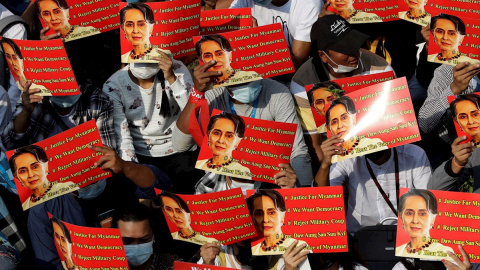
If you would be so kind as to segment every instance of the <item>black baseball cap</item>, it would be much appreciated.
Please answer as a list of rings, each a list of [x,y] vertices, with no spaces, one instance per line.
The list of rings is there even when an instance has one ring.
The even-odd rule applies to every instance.
[[[320,18],[312,25],[311,34],[310,34],[312,43],[317,45],[318,50],[330,50],[349,55],[353,55],[357,53],[368,36],[350,27],[350,24],[342,17],[338,15],[327,15]]]

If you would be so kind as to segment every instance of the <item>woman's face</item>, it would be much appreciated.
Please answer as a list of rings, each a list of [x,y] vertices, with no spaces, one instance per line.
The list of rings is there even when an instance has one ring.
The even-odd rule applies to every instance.
[[[46,25],[48,27],[58,33],[62,29],[64,29],[70,26],[69,21],[68,23],[69,11],[65,10],[59,7],[55,1],[48,0],[44,0],[39,3],[40,14]]]
[[[223,118],[218,118],[209,134],[209,142],[210,148],[214,156],[223,156],[227,157],[232,155],[232,151],[238,146],[240,140],[235,134],[235,126],[233,122],[229,119]]]
[[[178,204],[175,200],[169,197],[163,195],[162,199],[164,207],[164,210],[168,217],[170,221],[174,223],[179,229],[183,229],[190,228],[191,219],[190,218],[190,214],[184,211]]]
[[[473,136],[480,134],[480,111],[472,101],[467,100],[463,100],[456,104],[456,113],[457,111],[456,119],[462,130],[466,132],[468,135]]]
[[[464,36],[460,34],[456,31],[455,24],[451,21],[447,19],[438,19],[434,28],[433,33],[435,43],[437,44],[442,51],[458,51],[458,48],[462,41]]]
[[[325,116],[325,104],[329,103],[335,99],[335,97],[333,93],[326,90],[328,88],[322,88],[315,90],[313,93],[313,98],[314,106],[316,110],[320,115]]]
[[[24,73],[23,60],[16,55],[14,50],[11,45],[7,44],[8,43],[3,43],[3,47],[7,61],[11,70],[14,72],[17,77],[22,77]]]
[[[332,135],[341,134],[341,137],[343,140],[350,130],[354,125],[354,116],[350,115],[343,104],[338,104],[331,108],[331,109],[329,113],[330,115],[330,130],[332,134]]]
[[[127,40],[134,46],[145,46],[145,48],[150,44],[149,39],[152,33],[153,29],[153,25],[149,24],[145,19],[144,15],[140,10],[136,9],[130,9],[125,12],[125,21],[123,27]]]
[[[215,65],[210,68],[209,71],[220,71],[225,72],[231,68],[230,64],[231,58],[231,52],[227,52],[223,50],[219,44],[215,41],[211,40],[207,40],[201,44],[201,54],[202,52],[201,58],[204,63],[206,63],[212,60],[216,61]]]
[[[53,228],[54,238],[57,245],[62,254],[65,258],[70,258],[72,253],[72,244],[68,242],[68,241],[60,226],[57,223],[53,222]]]
[[[266,196],[262,196],[255,199],[253,205],[253,216],[257,230],[259,234],[265,237],[275,235],[281,233],[281,227],[284,222],[284,213],[275,208],[274,201],[270,197]]]
[[[350,10],[353,11],[352,0],[332,0],[331,3],[332,8],[333,8],[339,12],[348,11],[348,9],[352,9]]]
[[[426,202],[422,197],[418,196],[411,196],[406,199],[405,203],[405,207],[402,214],[402,222],[405,229],[408,234],[412,237],[424,237],[429,236],[429,231],[433,225],[435,220],[435,215],[431,214],[428,209]]]
[[[40,188],[48,182],[47,177],[47,173],[48,169],[47,165],[39,162],[34,155],[29,153],[24,154],[20,155],[15,159],[16,169],[15,173],[20,182],[28,189],[33,190]]]
[[[408,9],[424,10],[424,5],[425,7],[426,0],[404,0],[407,5],[410,8]]]

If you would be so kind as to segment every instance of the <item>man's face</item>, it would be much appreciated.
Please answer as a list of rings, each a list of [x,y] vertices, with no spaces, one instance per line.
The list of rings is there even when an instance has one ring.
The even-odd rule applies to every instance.
[[[315,108],[318,114],[322,115],[320,116],[325,116],[325,104],[329,103],[335,99],[335,95],[333,93],[326,90],[328,88],[320,88],[313,91],[313,105]]]
[[[153,232],[148,219],[145,220],[132,222],[130,221],[126,222],[121,220],[118,221],[118,228],[122,237],[123,245],[136,245],[151,242],[153,239]]]
[[[328,58],[327,56],[321,57],[324,63],[328,63],[332,66],[336,68],[339,64],[340,65],[351,67],[357,67],[359,63],[360,54],[360,50],[354,55],[349,55],[338,52],[332,50],[328,50],[323,54],[328,54]]]
[[[210,71],[220,71],[225,72],[232,67],[230,67],[231,53],[223,50],[219,44],[215,41],[211,40],[207,40],[201,44],[200,49],[201,47],[201,58],[204,63],[206,63],[212,60],[216,61],[215,65],[208,70]]]
[[[447,19],[438,19],[436,22],[435,27],[433,31],[433,34],[435,42],[439,47],[443,51],[451,51],[455,50],[458,51],[458,47],[463,40],[464,36],[458,33],[455,28],[455,24],[451,21]]]
[[[134,46],[145,46],[149,43],[149,39],[151,35],[153,30],[153,26],[146,22],[143,14],[140,10],[136,9],[130,9],[125,12],[125,21],[123,27],[126,36],[129,42]]]
[[[40,14],[42,18],[45,22],[48,27],[54,31],[58,32],[62,29],[64,29],[69,26],[68,18],[69,14],[69,10],[64,10],[59,7],[56,2],[49,0],[45,0],[39,3]]]
[[[68,242],[67,238],[66,238],[64,233],[60,226],[56,222],[52,222],[53,224],[54,238],[57,245],[57,246],[64,257],[67,258],[71,257],[72,251],[72,244]]]
[[[354,125],[354,116],[350,115],[343,104],[338,104],[331,108],[329,113],[330,115],[330,130],[333,135],[340,134],[343,140],[350,130]]]
[[[23,59],[20,59],[15,53],[14,49],[9,44],[5,43],[3,43],[3,47],[6,59],[8,63],[10,68],[17,77],[19,77],[23,76],[24,70],[23,63]]]

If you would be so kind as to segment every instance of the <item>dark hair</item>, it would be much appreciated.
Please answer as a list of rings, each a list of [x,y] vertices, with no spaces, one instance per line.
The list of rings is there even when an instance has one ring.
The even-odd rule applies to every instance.
[[[270,198],[274,202],[275,208],[283,212],[287,212],[286,211],[285,201],[281,194],[277,191],[272,189],[257,189],[254,194],[247,198],[247,205],[250,213],[253,214],[254,207],[253,206],[255,199],[260,198],[258,197],[266,196]]]
[[[52,216],[50,220],[50,221],[53,227],[53,223],[56,223],[60,227],[64,234],[67,241],[71,244],[72,242],[70,234],[68,230],[63,222],[57,218],[53,216]]]
[[[206,41],[214,41],[218,43],[222,50],[226,51],[227,52],[231,52],[232,48],[229,42],[224,36],[217,34],[214,34],[210,35],[206,35],[201,37],[199,41],[196,42],[195,47],[196,52],[199,59],[201,59],[201,53],[202,55],[201,48],[201,44]]]
[[[66,0],[48,0],[55,2],[59,7],[60,8],[64,10],[69,10],[69,6]],[[46,0],[36,0],[35,2],[35,6],[38,14],[41,15],[40,7],[40,3],[43,1],[48,1]]]
[[[329,107],[326,112],[326,126],[329,127],[330,125],[330,112],[333,107],[337,105],[343,105],[348,113],[351,114],[355,114],[356,112],[355,104],[351,98],[347,96],[342,96],[332,101]]]
[[[313,94],[317,89],[326,88],[325,90],[334,94],[336,99],[337,98],[344,95],[345,91],[336,83],[332,81],[325,81],[316,84],[307,92],[308,100],[309,100],[309,104],[313,105],[314,101],[313,96]],[[337,90],[342,90],[340,91]]]
[[[122,29],[125,21],[125,15],[126,11],[133,9],[136,9],[142,12],[143,15],[146,22],[150,24],[154,24],[155,23],[153,11],[152,11],[151,7],[143,3],[128,3],[127,5],[120,10],[120,21]]]
[[[422,189],[415,189],[411,188],[408,192],[404,194],[399,198],[398,207],[398,213],[402,213],[405,209],[405,203],[408,198],[412,196],[417,196],[422,197],[425,201],[429,212],[436,215],[438,212],[438,206],[437,201],[435,196],[431,191]]]
[[[459,17],[452,15],[443,13],[439,13],[439,14],[431,18],[430,29],[433,32],[436,26],[436,22],[440,19],[446,19],[451,21],[455,26],[455,30],[462,35],[466,35],[466,27],[464,23]]]
[[[457,97],[451,102],[450,106],[450,110],[454,118],[456,118],[457,113],[456,106],[460,101],[469,101],[475,104],[476,108],[480,110],[480,96],[479,96],[475,94],[466,94],[462,95],[457,95]]]
[[[190,213],[188,206],[184,200],[177,195],[176,194],[165,191],[162,191],[157,197],[159,205],[160,205],[163,210],[164,206],[162,198],[164,197],[168,197],[174,200],[186,213]]]
[[[10,167],[15,176],[16,174],[16,166],[15,161],[18,156],[25,154],[31,154],[35,156],[37,160],[38,161],[42,163],[46,163],[48,162],[48,158],[46,152],[40,147],[36,145],[27,145],[29,146],[22,147],[15,150],[14,154],[10,157],[9,162]]]
[[[21,53],[21,51],[17,44],[12,40],[8,38],[2,37],[1,41],[0,39],[0,44],[1,44],[4,51],[4,45],[5,43],[11,46],[14,51],[15,54],[21,59],[23,59],[23,57]]]
[[[226,112],[223,112],[219,114],[212,117],[211,118],[207,127],[207,134],[210,134],[217,120],[222,119],[222,118],[231,120],[234,124],[235,128],[235,134],[238,138],[242,138],[244,137],[245,129],[245,123],[243,119],[240,116]]]
[[[116,209],[112,217],[112,228],[118,228],[118,221],[129,222],[138,222],[148,220],[151,226],[150,217],[150,211],[148,207],[142,204],[137,202],[132,205],[130,205]]]

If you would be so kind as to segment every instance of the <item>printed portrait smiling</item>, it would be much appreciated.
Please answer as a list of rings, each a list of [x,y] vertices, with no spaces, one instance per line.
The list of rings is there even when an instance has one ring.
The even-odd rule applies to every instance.
[[[361,10],[355,9],[353,6],[354,0],[330,0],[330,6],[337,11],[340,16],[341,16],[350,23],[367,23],[382,22],[382,19],[377,15],[373,13],[368,13]]]
[[[315,84],[307,93],[308,100],[311,107],[315,110],[316,114],[321,115],[319,116],[325,117],[325,108],[327,104],[339,97],[344,95],[345,91],[341,89],[341,87],[336,83],[332,81],[328,81]],[[318,131],[321,133],[327,132],[325,123],[324,123],[318,127]]]
[[[399,12],[399,18],[402,19],[424,26],[427,26],[430,22],[431,18],[431,14],[426,12],[425,9],[425,5],[427,4],[427,0],[404,0],[404,1],[408,8],[408,10]]]
[[[78,270],[78,267],[74,264],[73,258],[72,245],[73,245],[70,234],[64,223],[60,220],[54,217],[53,216],[50,220],[53,227],[53,236],[58,249],[62,255],[64,260],[60,261],[65,270]]]
[[[473,94],[467,94],[465,95],[458,95],[455,100],[454,99],[450,105],[450,109],[452,113],[454,121],[456,121],[460,127],[461,130],[471,137],[476,147],[480,146],[480,96]]]

